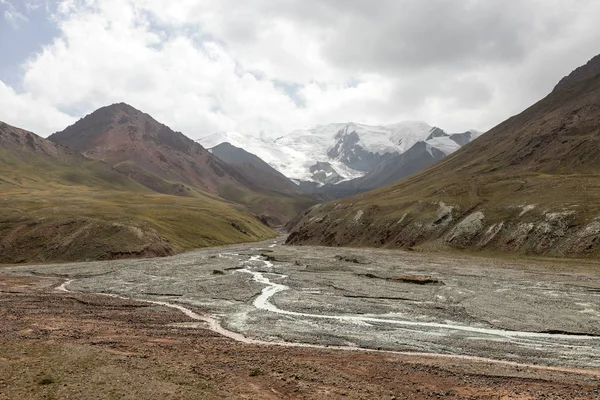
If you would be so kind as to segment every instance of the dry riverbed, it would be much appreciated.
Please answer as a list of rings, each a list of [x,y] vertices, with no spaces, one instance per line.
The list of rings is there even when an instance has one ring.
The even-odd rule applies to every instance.
[[[187,253],[172,258],[3,268],[0,289],[1,311],[0,398],[20,398],[30,392],[41,398],[143,398],[145,393],[165,393],[161,398],[370,398],[497,398],[518,399],[551,398],[599,398],[600,350],[600,265],[591,262],[507,260],[369,249],[342,249],[282,246],[272,241],[262,244],[230,246]]]

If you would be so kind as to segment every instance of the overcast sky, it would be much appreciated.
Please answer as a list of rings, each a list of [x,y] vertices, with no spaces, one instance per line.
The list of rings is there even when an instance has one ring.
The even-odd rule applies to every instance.
[[[279,135],[295,129],[332,122],[360,122],[370,124],[386,124],[408,120],[422,120],[451,132],[488,129],[545,96],[562,77],[600,52],[600,0],[158,0],[0,0],[0,120],[47,136],[102,106],[124,101],[195,139],[225,129],[256,135]]]

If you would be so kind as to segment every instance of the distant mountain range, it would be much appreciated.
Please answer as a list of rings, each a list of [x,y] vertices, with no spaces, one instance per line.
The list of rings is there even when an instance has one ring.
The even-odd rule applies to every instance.
[[[434,249],[449,247],[463,249],[576,256],[600,254],[600,137],[600,55],[561,80],[549,95],[520,114],[510,118],[469,144],[433,165],[392,184],[360,195],[314,207],[301,218],[289,238],[289,243],[298,244],[379,246]]]
[[[1,122],[0,130],[0,186],[5,197],[0,218],[0,262],[97,259],[165,255],[193,247],[262,239],[274,234],[266,225],[279,226],[324,198],[349,195],[413,172],[451,153],[478,134],[474,132],[452,135],[423,123],[409,122],[382,127],[373,127],[357,124],[331,124],[269,140],[256,138],[247,143],[240,134],[213,135],[203,142],[230,137],[237,143],[243,142],[244,148],[225,142],[206,148],[128,104],[120,103],[100,108],[47,139]],[[249,151],[248,147],[260,154],[265,160]]]
[[[320,126],[306,130],[297,130],[277,138],[258,137],[234,132],[224,132],[210,135],[198,140],[205,147],[212,148],[225,142],[245,150],[259,157],[266,163],[298,184],[301,191],[318,194],[326,198],[334,198],[354,194],[387,184],[415,172],[452,153],[481,134],[475,130],[457,134],[449,134],[439,128],[431,126],[423,122],[409,122],[383,126],[372,126],[354,123],[338,123]]]

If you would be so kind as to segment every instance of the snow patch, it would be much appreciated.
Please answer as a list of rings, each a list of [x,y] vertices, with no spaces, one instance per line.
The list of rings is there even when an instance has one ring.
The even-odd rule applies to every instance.
[[[428,151],[431,155],[431,151],[429,147],[432,147],[437,149],[444,153],[446,156],[451,154],[461,148],[461,146],[453,140],[448,137],[443,136],[441,137],[436,137],[426,141],[426,143],[428,146]]]
[[[432,147],[433,146],[429,145],[426,141],[426,151],[433,157],[434,157]]]

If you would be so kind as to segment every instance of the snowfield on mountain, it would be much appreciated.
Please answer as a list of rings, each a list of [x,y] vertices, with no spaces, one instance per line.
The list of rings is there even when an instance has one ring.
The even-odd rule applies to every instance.
[[[407,121],[383,126],[373,126],[355,123],[334,123],[318,126],[308,129],[298,129],[280,137],[236,132],[220,132],[198,139],[199,143],[209,149],[223,143],[229,143],[256,155],[287,177],[295,181],[314,182],[319,184],[332,183],[330,178],[326,183],[320,177],[324,175],[328,178],[332,175],[328,167],[332,168],[338,178],[336,183],[359,178],[373,170],[383,162],[393,157],[404,153],[420,142],[426,142],[430,148],[435,148],[448,155],[459,149],[463,145],[478,137],[482,133],[473,130],[457,134],[449,134],[441,129],[420,121]],[[319,168],[326,165],[327,169]]]

